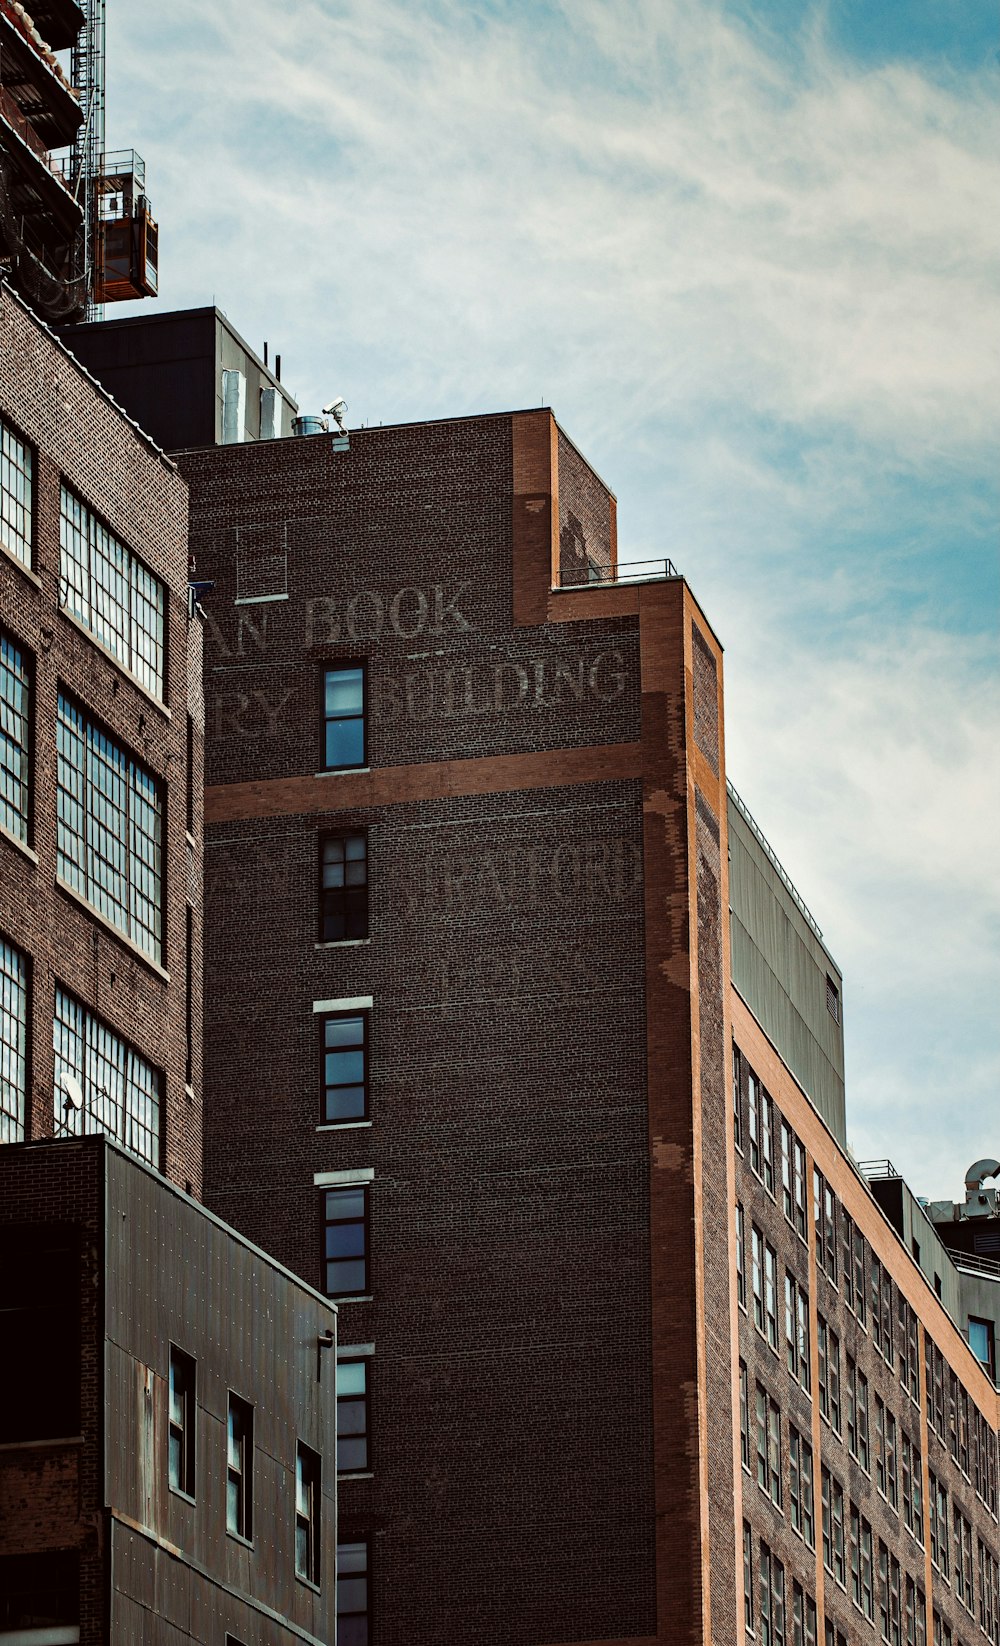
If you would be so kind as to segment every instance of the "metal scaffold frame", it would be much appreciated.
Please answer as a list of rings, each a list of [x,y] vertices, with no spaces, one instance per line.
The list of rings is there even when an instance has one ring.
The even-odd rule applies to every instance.
[[[71,52],[71,79],[79,94],[85,120],[73,145],[71,168],[71,189],[83,210],[82,261],[88,295],[87,320],[103,318],[103,304],[94,303],[96,266],[100,251],[98,216],[99,182],[105,148],[105,22],[106,0],[82,0],[85,21]]]

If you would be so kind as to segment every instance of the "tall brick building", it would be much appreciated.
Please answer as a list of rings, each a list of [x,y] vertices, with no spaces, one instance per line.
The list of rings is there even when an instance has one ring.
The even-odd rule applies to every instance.
[[[956,1646],[997,1638],[996,1388],[969,1346],[961,1278],[927,1220],[905,1246],[846,1150],[841,976],[807,908],[725,776],[721,645],[689,586],[668,563],[629,583],[618,575],[614,499],[546,411],[411,425],[177,455],[191,490],[192,551],[211,580],[206,643],[206,1197],[222,1216],[338,1301],[341,1315],[341,1538],[370,1576],[371,1614],[342,1611],[342,1639],[383,1643],[758,1642],[765,1646],[878,1641]]]
[[[319,1646],[333,1637],[336,1557],[336,1306],[199,1206],[202,1170],[201,1071],[202,635],[188,586],[187,487],[175,468],[5,284],[0,286],[0,1641],[48,1646],[175,1646],[184,1640],[214,1646]]]

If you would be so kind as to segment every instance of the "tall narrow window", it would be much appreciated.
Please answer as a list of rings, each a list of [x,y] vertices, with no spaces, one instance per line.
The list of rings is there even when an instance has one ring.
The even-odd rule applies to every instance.
[[[324,1191],[324,1291],[327,1296],[338,1297],[364,1294],[368,1289],[368,1189],[364,1184],[357,1183]]]
[[[78,1135],[103,1132],[155,1167],[160,1165],[160,1077],[150,1064],[64,990],[57,985],[53,1039],[54,1049],[54,1115],[56,1135]]]
[[[237,1396],[230,1393],[228,1407],[227,1469],[227,1530],[232,1533],[249,1541],[252,1537],[253,1499],[253,1408]]]
[[[742,1059],[738,1048],[734,1045],[732,1049],[732,1086],[735,1147],[742,1153],[743,1141],[742,1106],[741,1097],[741,1069]]]
[[[368,907],[367,841],[365,833],[320,836],[319,871],[319,942],[331,942],[366,938],[369,932]]]
[[[364,1472],[369,1468],[368,1401],[368,1359],[362,1358],[337,1360],[337,1474]]]
[[[337,1542],[337,1646],[369,1646],[369,1545],[367,1540],[352,1542]]]
[[[744,1209],[741,1203],[736,1204],[736,1264],[737,1298],[740,1307],[746,1310],[746,1264],[745,1241],[745,1218]]]
[[[320,1582],[321,1488],[321,1460],[318,1454],[300,1441],[297,1445],[296,1464],[295,1530],[295,1575],[319,1587]]]
[[[171,1344],[170,1351],[169,1372],[168,1480],[170,1488],[193,1499],[195,1495],[196,1445],[195,1440],[196,1387],[196,1363],[191,1357]]]
[[[0,938],[0,1144],[23,1141],[25,1132],[27,1043],[27,957]]]
[[[191,906],[187,904],[185,912],[185,1082],[190,1088],[193,1080],[194,1056],[194,913]]]
[[[26,656],[7,634],[0,630],[0,824],[18,840],[28,843],[30,814],[30,675]]]
[[[57,867],[60,877],[156,962],[162,959],[162,861],[163,805],[159,782],[87,717],[83,710],[60,692],[58,700],[57,749]]]
[[[162,700],[164,693],[165,622],[166,616],[164,584],[64,485],[61,494],[60,600],[137,679],[151,693]]]
[[[324,673],[323,731],[323,765],[326,770],[358,769],[365,766],[367,757],[366,738],[366,673],[364,664],[349,667],[327,668]]]
[[[320,1019],[322,1039],[322,1097],[321,1114],[323,1123],[332,1124],[367,1118],[368,1111],[368,1013],[340,1014],[325,1016]]]
[[[18,437],[7,423],[0,417],[0,542],[17,559],[30,569],[32,558],[33,455],[30,447]]]

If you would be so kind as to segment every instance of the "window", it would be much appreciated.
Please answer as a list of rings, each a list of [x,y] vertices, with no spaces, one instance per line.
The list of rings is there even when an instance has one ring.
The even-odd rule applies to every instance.
[[[741,1091],[741,1068],[742,1060],[741,1055],[737,1047],[733,1044],[732,1053],[732,1062],[733,1080],[732,1089],[733,1103],[734,1137],[736,1149],[742,1153],[743,1145],[743,1133]]]
[[[760,1089],[754,1071],[748,1068],[748,1108],[751,1168],[758,1177],[761,1175],[761,1128],[760,1105]]]
[[[831,1327],[828,1337],[828,1366],[830,1421],[834,1432],[839,1436],[841,1432],[841,1387],[840,1364],[840,1339]]]
[[[319,845],[319,942],[334,942],[363,939],[369,935],[368,911],[367,838],[364,833],[321,835]]]
[[[904,1602],[904,1636],[905,1646],[926,1646],[926,1606],[924,1593],[908,1574],[905,1579]]]
[[[858,1458],[863,1469],[868,1473],[870,1468],[868,1381],[864,1374],[859,1371],[857,1375],[857,1414]]]
[[[764,1285],[766,1332],[767,1340],[773,1350],[778,1351],[778,1310],[777,1287],[777,1257],[774,1248],[769,1244],[765,1244],[764,1259]]]
[[[362,1182],[324,1190],[324,1263],[323,1288],[327,1296],[338,1297],[365,1294],[368,1289],[368,1188]]]
[[[953,1646],[953,1636],[950,1624],[944,1622],[938,1612],[934,1610],[933,1617],[933,1646]]]
[[[901,1434],[901,1468],[904,1523],[919,1543],[923,1545],[923,1521],[921,1491],[921,1454],[918,1446],[914,1444],[904,1429]]]
[[[899,1500],[898,1471],[898,1434],[896,1418],[888,1409],[885,1415],[885,1452],[886,1474],[886,1494],[890,1505],[897,1513]]]
[[[366,736],[366,670],[363,664],[346,667],[327,668],[324,672],[323,727],[323,764],[325,770],[359,769],[365,766],[367,761]]]
[[[953,1511],[954,1545],[954,1588],[956,1596],[971,1614],[974,1610],[972,1526],[956,1506]]]
[[[322,1017],[320,1023],[323,1062],[321,1119],[328,1124],[363,1119],[368,1115],[368,1013],[363,1012],[355,1014],[333,1014]]]
[[[793,1425],[789,1425],[790,1478],[790,1518],[793,1529],[800,1533],[809,1547],[814,1547],[815,1534],[813,1496],[813,1455],[811,1446]]]
[[[780,1125],[781,1174],[783,1207],[785,1218],[791,1223],[793,1216],[792,1155],[792,1130],[783,1118]]]
[[[86,625],[100,642],[158,699],[164,697],[165,587],[64,484],[61,493],[60,599],[63,605]]]
[[[853,1220],[845,1208],[841,1207],[840,1216],[842,1285],[844,1301],[848,1309],[854,1311],[854,1275],[853,1252],[854,1230]]]
[[[977,1539],[978,1555],[979,1596],[978,1617],[981,1629],[991,1643],[997,1643],[1000,1633],[1000,1573],[997,1560],[982,1539]]]
[[[872,1528],[869,1522],[862,1517],[860,1526],[862,1610],[869,1620],[874,1621],[874,1561]]]
[[[755,1388],[757,1478],[759,1487],[769,1495],[769,1473],[767,1435],[768,1396],[765,1389],[758,1383]]]
[[[991,1380],[995,1381],[996,1363],[994,1328],[992,1320],[969,1317],[968,1326],[969,1343],[975,1356],[986,1369]]]
[[[196,1458],[195,1435],[195,1417],[196,1363],[191,1357],[171,1344],[170,1350],[169,1371],[168,1481],[171,1489],[193,1499],[195,1495],[195,1472]]]
[[[66,696],[58,694],[57,833],[57,869],[64,882],[84,897],[108,920],[156,962],[162,959],[162,860],[163,802],[156,778],[119,747]]]
[[[806,1241],[807,1206],[806,1193],[806,1155],[804,1146],[793,1133],[793,1200],[794,1204],[793,1221],[797,1233],[802,1240]]]
[[[80,1434],[80,1374],[81,1273],[79,1235],[71,1227],[57,1223],[41,1227],[37,1223],[0,1225],[0,1317],[4,1350],[0,1355],[0,1444],[71,1438]]]
[[[780,1437],[780,1408],[768,1395],[763,1386],[757,1383],[755,1391],[757,1462],[757,1477],[760,1488],[769,1496],[779,1509],[782,1505],[782,1483]]]
[[[345,1358],[337,1362],[337,1474],[364,1472],[369,1469],[368,1418],[368,1360],[364,1358],[355,1359]]]
[[[369,1646],[369,1547],[367,1539],[355,1542],[337,1542],[337,1621],[336,1634],[337,1646]]]
[[[937,1480],[934,1471],[929,1471],[929,1499],[928,1503],[930,1528],[931,1560],[945,1581],[949,1581],[949,1541],[948,1494],[945,1485]]]
[[[760,1111],[761,1155],[763,1170],[763,1180],[766,1190],[773,1195],[774,1188],[773,1138],[774,1110],[772,1098],[762,1089],[760,1095]]]
[[[780,1508],[782,1504],[781,1439],[780,1418],[780,1410],[774,1401],[770,1399],[768,1417],[768,1450],[770,1481],[770,1495],[776,1507]]]
[[[25,1134],[27,1043],[28,966],[26,955],[0,938],[0,1144],[23,1141]]]
[[[759,1565],[760,1635],[762,1646],[786,1646],[785,1623],[785,1579],[783,1566],[773,1555],[765,1543],[761,1541]]]
[[[57,1136],[103,1132],[156,1168],[160,1163],[160,1075],[98,1018],[57,985],[54,1026],[54,1117]],[[78,1108],[76,1098],[83,1097]]]
[[[32,558],[33,454],[30,447],[17,436],[4,419],[0,418],[0,542],[16,558],[30,569]]]
[[[302,1442],[298,1442],[296,1456],[295,1530],[295,1564],[296,1576],[318,1587],[320,1583],[321,1487],[321,1458]]]
[[[837,1215],[837,1201],[830,1186],[824,1182],[823,1216],[824,1220],[824,1242],[825,1268],[831,1282],[836,1286],[838,1278]]]
[[[852,1500],[849,1506],[849,1555],[851,1578],[851,1596],[856,1605],[861,1606],[861,1559],[860,1536],[860,1513],[857,1505]]]
[[[754,1311],[754,1322],[757,1329],[763,1333],[764,1329],[763,1251],[763,1238],[759,1229],[752,1224],[751,1237],[751,1277]]]
[[[749,1473],[750,1469],[750,1444],[748,1390],[748,1376],[746,1364],[741,1360],[739,1364],[740,1424],[741,1458],[742,1465]]]
[[[809,1394],[811,1387],[808,1294],[786,1269],[785,1283],[786,1351],[789,1372],[801,1385],[805,1392]]]
[[[838,988],[831,977],[827,974],[826,983],[826,997],[828,1010],[835,1022],[840,1023],[840,997]]]
[[[900,1583],[900,1567],[897,1559],[889,1553],[886,1544],[879,1540],[879,1576],[881,1638],[891,1646],[901,1646],[900,1627],[901,1600]]]
[[[793,1583],[792,1616],[792,1646],[816,1646],[817,1615],[815,1602],[797,1581]]]
[[[76,1641],[80,1640],[80,1558],[76,1550],[0,1556],[0,1639],[10,1642],[37,1642]]]
[[[739,1306],[746,1311],[746,1264],[745,1241],[745,1220],[744,1209],[741,1203],[737,1203],[736,1208],[735,1230],[736,1238],[736,1268],[737,1298]]]
[[[28,843],[30,815],[30,703],[31,687],[29,669],[25,655],[7,634],[0,630],[0,824],[18,840]]]
[[[828,1327],[823,1315],[817,1314],[818,1395],[820,1416],[830,1421],[829,1363]]]
[[[854,1234],[854,1311],[860,1325],[865,1328],[866,1320],[866,1242],[860,1229],[855,1225]]]
[[[745,1618],[746,1628],[749,1633],[753,1633],[755,1628],[753,1575],[752,1562],[752,1534],[749,1522],[743,1521],[743,1565]]]
[[[227,1530],[249,1541],[252,1537],[253,1493],[253,1408],[237,1396],[230,1393],[228,1407],[227,1471]]]

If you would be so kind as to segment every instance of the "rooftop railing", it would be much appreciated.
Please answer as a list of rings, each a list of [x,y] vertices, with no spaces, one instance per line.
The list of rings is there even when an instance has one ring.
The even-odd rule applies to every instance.
[[[857,1162],[858,1169],[866,1179],[891,1179],[902,1178],[902,1173],[898,1171],[889,1159],[871,1159]]]
[[[590,562],[585,569],[586,573],[579,582],[568,582],[561,576],[556,588],[565,590],[606,585],[614,586],[659,580],[678,579],[682,575],[671,560],[665,558],[642,562],[630,562],[606,567]]]
[[[794,885],[767,839],[731,782],[727,778],[727,792],[734,805],[750,829],[759,845],[801,914],[816,937],[822,942],[822,932],[811,912]]]

